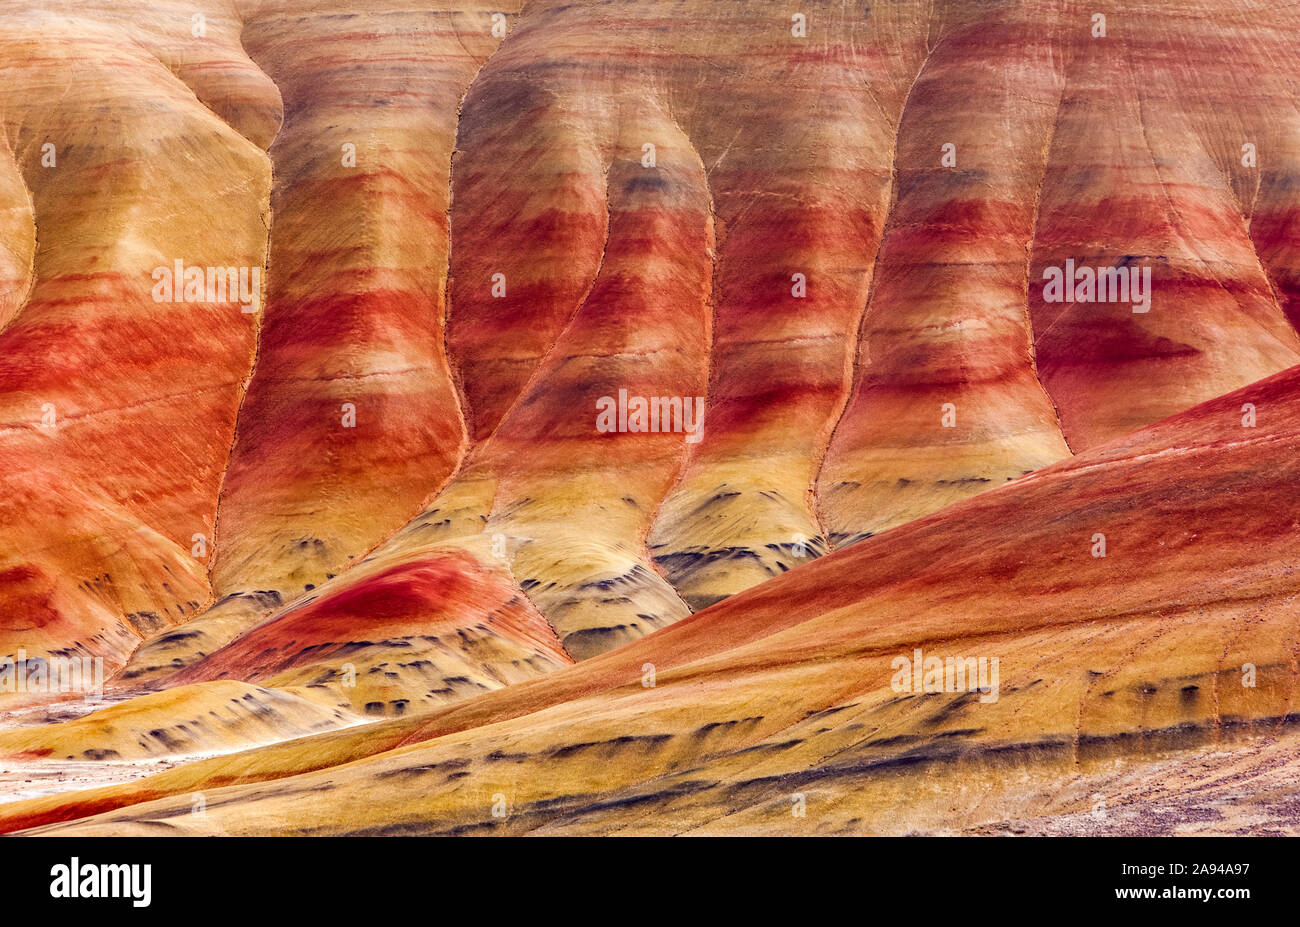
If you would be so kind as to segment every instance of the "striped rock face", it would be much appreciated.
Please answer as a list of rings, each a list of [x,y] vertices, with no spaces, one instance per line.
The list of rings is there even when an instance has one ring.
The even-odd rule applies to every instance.
[[[0,99],[5,131],[0,153],[3,228],[0,313],[0,600],[4,651],[39,658],[52,653],[94,654],[119,665],[147,633],[191,618],[210,598],[206,557],[243,386],[255,358],[257,314],[199,284],[185,300],[184,286],[159,290],[178,260],[187,265],[260,275],[265,265],[271,165],[264,151],[279,119],[280,93],[239,47],[239,23],[214,13],[198,52],[189,43],[189,14],[185,5],[127,12],[108,4],[79,4],[58,12],[36,2],[9,6],[0,35],[0,55],[8,66]]]
[[[1286,314],[1296,317],[1283,288],[1292,284],[1277,225],[1279,215],[1295,209],[1296,191],[1278,189],[1279,176],[1295,177],[1297,140],[1280,140],[1276,120],[1260,107],[1256,76],[1296,24],[1295,10],[1276,17],[1261,10],[1259,28],[1214,22],[1208,9],[1186,10],[1169,3],[1122,18],[1107,35],[1122,39],[1113,50],[1094,41],[1080,42],[1062,64],[1064,86],[1051,138],[1030,259],[1030,303],[1042,380],[1058,406],[1065,437],[1076,452],[1297,363],[1297,338]],[[1048,300],[1046,268],[1063,268],[1069,259],[1079,267],[1151,269],[1146,306],[1134,299],[1099,302]],[[1203,47],[1210,66],[1191,75],[1180,64],[1194,47]],[[1251,64],[1230,75],[1230,47],[1249,46]],[[1271,167],[1259,159],[1259,145],[1271,146]],[[1240,93],[1250,102],[1242,109],[1233,102]],[[1297,125],[1294,111],[1281,124]]]
[[[821,0],[640,0],[9,0],[0,30],[0,756],[81,763],[236,752],[79,797],[0,807],[6,830],[111,814],[76,828],[147,828],[192,789],[235,784],[231,802],[174,828],[210,832],[890,832],[994,829],[1013,818],[1041,832],[1079,831],[1089,790],[1138,797],[1148,776],[1187,783],[1159,752],[1199,757],[1204,794],[1224,795],[1269,730],[1269,785],[1289,788],[1294,451],[1300,417],[1300,140],[1293,50],[1300,12],[1269,1],[1143,0],[1094,14],[1053,0],[911,0],[856,6]],[[96,699],[48,680],[91,666]],[[982,791],[956,819],[950,807],[971,781]]]
[[[1260,814],[1274,826],[1294,827],[1283,796],[1294,793],[1298,745],[1293,716],[1293,628],[1299,576],[1292,563],[1300,512],[1279,490],[1299,476],[1300,371],[1291,371],[790,572],[642,640],[556,673],[376,729],[370,741],[349,730],[252,753],[238,770],[200,762],[142,783],[0,808],[4,827],[27,827],[102,812],[59,831],[73,833],[272,833],[297,829],[313,833],[892,833],[996,830],[1010,820],[1034,818],[1040,830],[1088,831],[1094,794],[1168,805],[1158,831],[1250,828]],[[212,783],[219,769],[222,783],[238,782],[203,819],[182,813],[196,784]],[[1240,408],[1247,403],[1267,412],[1268,426],[1242,428]],[[1247,799],[1232,782],[1255,761],[1261,764]],[[1236,807],[1202,812],[1228,794]],[[1171,775],[1170,755],[1183,755],[1184,766]],[[502,795],[510,813],[493,814]]]
[[[465,16],[395,9],[371,18],[303,3],[300,8],[267,8],[241,33],[247,50],[277,82],[285,101],[285,121],[270,152],[275,174],[270,261],[278,270],[270,279],[256,367],[248,384],[222,490],[213,580],[218,595],[271,589],[289,595],[340,571],[410,517],[453,471],[463,450],[464,427],[443,341],[448,233],[449,171],[459,100],[493,45],[486,13]],[[352,52],[362,42],[368,51],[359,67]],[[370,110],[375,99],[386,101],[381,110]]]

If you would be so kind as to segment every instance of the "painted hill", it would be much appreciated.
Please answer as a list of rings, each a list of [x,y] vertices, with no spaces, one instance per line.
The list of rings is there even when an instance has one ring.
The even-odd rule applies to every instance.
[[[104,659],[112,705],[58,724],[71,699],[0,690],[0,752],[150,756],[152,730],[196,753],[296,740],[164,773],[193,787],[315,770],[362,757],[336,801],[278,806],[274,788],[194,827],[258,830],[260,819],[355,831],[348,791],[390,795],[376,829],[782,829],[757,810],[713,816],[728,800],[803,781],[834,799],[822,831],[936,829],[944,803],[971,800],[962,828],[1033,819],[1041,830],[1080,825],[1073,804],[1044,797],[1063,777],[1106,793],[1123,766],[1129,802],[1160,751],[1208,750],[1207,776],[1228,795],[1238,736],[1286,735],[1288,463],[1300,338],[1300,120],[1295,111],[1294,7],[1153,0],[1088,10],[1047,0],[841,3],[416,0],[12,0],[0,25],[0,274],[0,660]],[[881,690],[894,658],[934,646],[1001,660],[1003,693],[989,704]],[[409,813],[399,744],[416,754],[478,757],[447,781],[446,804]],[[276,719],[177,732],[224,701],[233,685]],[[493,786],[521,816],[483,820],[478,791]],[[932,770],[933,800],[898,810],[921,768]],[[106,802],[163,796],[171,787],[123,785]],[[1231,687],[1230,667],[1253,663],[1257,685]],[[92,808],[54,801],[28,823]],[[988,795],[953,797],[966,768]]]
[[[1287,492],[1300,466],[1300,371],[1292,371],[804,566],[631,645],[557,673],[376,730],[372,740],[347,732],[188,767],[136,785],[0,808],[11,828],[53,821],[125,803],[131,806],[72,828],[77,832],[271,833],[285,828],[304,833],[627,832],[895,833],[991,828],[1053,813],[1072,831],[1093,823],[1097,794],[1120,814],[1138,817],[1153,794],[1179,812],[1205,800],[1199,791],[1177,793],[1161,774],[1183,756],[1181,780],[1266,810],[1241,774],[1245,756],[1275,756],[1260,780],[1294,793],[1292,622],[1300,577],[1292,561],[1300,517]],[[993,661],[961,691],[930,673],[925,656]],[[188,815],[189,799],[159,796],[241,782],[223,790],[201,820]],[[1258,823],[1289,831],[1295,824],[1280,805]],[[1241,406],[1268,410],[1261,425],[1242,427]],[[1225,827],[1237,826],[1246,809],[1222,812]]]

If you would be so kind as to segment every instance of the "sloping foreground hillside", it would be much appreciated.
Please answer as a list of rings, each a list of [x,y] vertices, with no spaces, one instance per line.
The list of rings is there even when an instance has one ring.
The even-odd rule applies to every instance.
[[[82,833],[725,833],[886,833],[973,830],[1295,831],[1296,772],[1296,546],[1300,536],[1300,369],[1295,369],[806,565],[612,653],[421,717],[315,737],[182,767],[138,783],[0,807],[6,828],[22,828],[101,813],[59,829]],[[930,657],[984,660],[971,679],[930,675]],[[195,792],[205,796],[204,814],[191,814]],[[920,651],[921,669],[899,670]]]
[[[605,653],[843,545],[894,527],[1300,362],[1296,228],[1300,179],[1294,5],[1146,0],[1095,13],[1058,0],[907,0],[867,5],[759,0],[645,2],[338,0],[10,0],[0,16],[0,601],[0,655],[102,657],[121,688],[223,679],[332,690],[333,708],[395,717]],[[1057,300],[1043,281],[1068,266],[1126,274],[1136,289],[1102,302]],[[598,408],[666,397],[672,424],[641,432],[634,412],[599,423]],[[180,268],[235,269],[235,294],[161,283]],[[337,691],[345,662],[362,677],[357,692]]]

